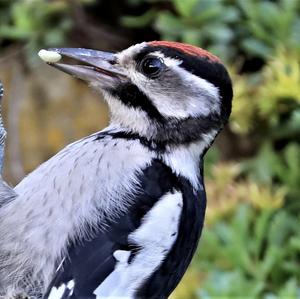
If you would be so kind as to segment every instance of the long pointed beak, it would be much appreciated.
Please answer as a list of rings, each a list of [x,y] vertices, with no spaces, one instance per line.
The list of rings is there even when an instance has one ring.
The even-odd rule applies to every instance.
[[[102,88],[112,87],[122,80],[126,79],[126,75],[122,69],[118,64],[116,59],[116,55],[113,53],[81,48],[52,48],[46,51],[42,49],[39,53],[40,57],[50,65],[64,72],[88,82],[98,85]],[[65,57],[67,57],[82,63],[84,64],[74,64],[76,65],[57,62]],[[51,59],[51,57],[56,57],[56,59]]]

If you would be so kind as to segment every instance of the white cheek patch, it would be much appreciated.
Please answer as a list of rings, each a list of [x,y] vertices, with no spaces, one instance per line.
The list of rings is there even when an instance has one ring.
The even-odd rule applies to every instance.
[[[191,97],[187,95],[186,98],[191,108],[189,112],[191,116],[196,116],[200,115],[202,116],[206,116],[213,112],[220,114],[221,106],[220,100],[219,88],[214,85],[206,80],[195,75],[191,74],[187,71],[179,67],[178,67],[176,71],[181,76],[182,80],[185,80],[187,85],[190,86],[190,91],[194,91],[195,94],[199,90],[199,98]]]
[[[179,65],[173,66],[173,71],[182,78],[182,82],[181,86],[174,84],[174,86],[164,88],[163,82],[152,82],[136,72],[132,72],[131,75],[135,84],[143,91],[152,102],[161,114],[167,117],[172,117],[180,119],[184,118],[202,116],[206,116],[214,112],[220,113],[220,97],[218,88],[204,79],[198,77],[181,68]]]

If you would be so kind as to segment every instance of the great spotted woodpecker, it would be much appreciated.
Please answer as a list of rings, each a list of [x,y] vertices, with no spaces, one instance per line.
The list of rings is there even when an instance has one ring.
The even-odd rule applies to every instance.
[[[97,90],[101,91],[110,109],[111,118],[110,125],[101,131],[69,145],[26,177],[14,188],[15,198],[2,205],[0,211],[0,294],[26,294],[35,298],[53,299],[126,298],[167,298],[177,285],[188,267],[197,246],[203,225],[206,203],[203,175],[203,157],[217,135],[226,123],[231,112],[232,90],[231,80],[224,66],[217,57],[198,47],[174,42],[154,41],[137,44],[117,54],[78,48],[57,48],[40,54],[53,67],[86,81]],[[78,61],[80,65],[60,63],[65,57]]]

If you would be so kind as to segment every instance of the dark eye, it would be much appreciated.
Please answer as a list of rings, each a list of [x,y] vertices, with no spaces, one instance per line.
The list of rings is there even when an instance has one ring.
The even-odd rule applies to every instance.
[[[157,57],[147,57],[141,61],[140,68],[142,73],[147,76],[153,78],[159,75],[159,73],[163,70],[165,66],[163,61],[161,58]]]

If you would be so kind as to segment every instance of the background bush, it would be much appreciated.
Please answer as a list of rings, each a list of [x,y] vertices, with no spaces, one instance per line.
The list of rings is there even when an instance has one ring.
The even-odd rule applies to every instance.
[[[35,58],[37,49],[54,46],[77,46],[119,50],[135,42],[154,39],[165,39],[185,42],[206,48],[220,57],[228,67],[233,79],[235,96],[231,121],[208,154],[206,161],[206,181],[208,197],[208,207],[206,225],[198,251],[188,272],[172,298],[267,298],[300,298],[300,218],[300,8],[300,0],[169,0],[87,1],[44,1],[40,0],[16,1],[0,1],[0,77],[5,83],[7,91],[6,111],[10,138],[6,168],[6,178],[15,184],[24,174],[49,157],[68,142],[92,132],[105,125],[107,118],[105,107],[82,84],[39,64]]]

